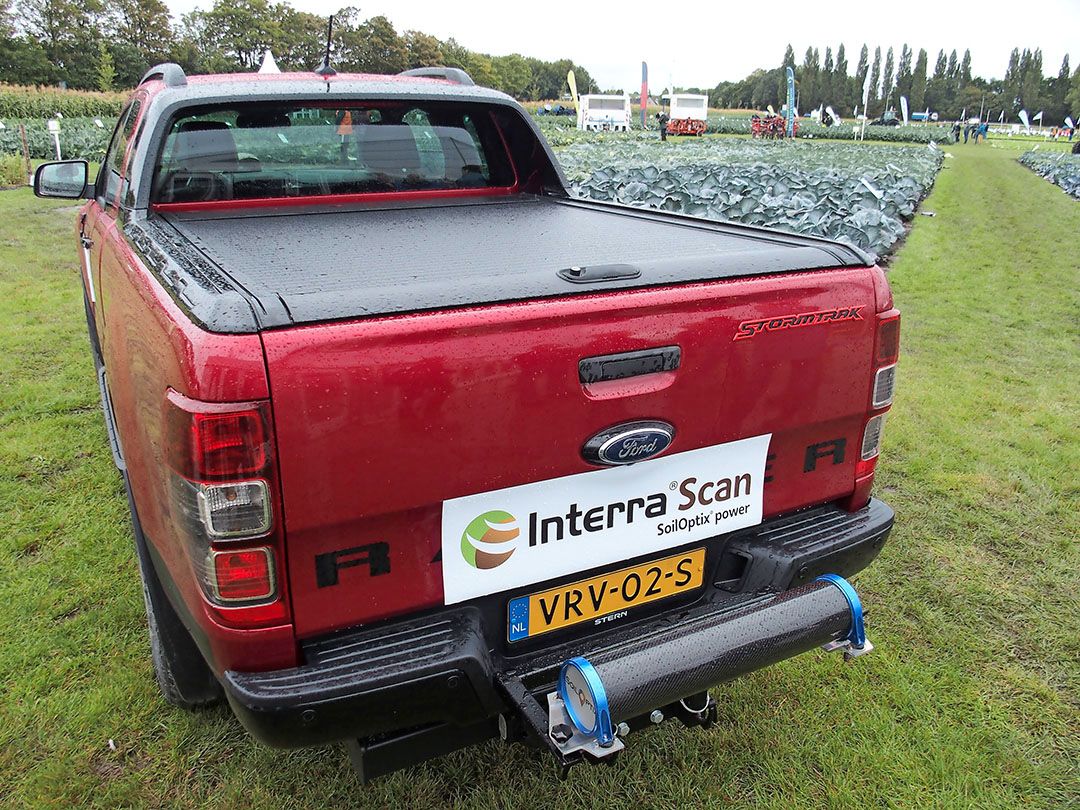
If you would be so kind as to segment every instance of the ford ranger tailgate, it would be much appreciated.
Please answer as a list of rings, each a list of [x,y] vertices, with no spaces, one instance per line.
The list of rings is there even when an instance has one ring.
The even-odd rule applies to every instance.
[[[869,269],[842,267],[811,272],[782,272],[609,293],[589,291],[573,296],[264,330],[284,503],[290,589],[297,635],[312,636],[462,599],[444,590],[447,548],[457,554],[465,526],[443,526],[445,503],[469,496],[587,473],[638,476],[680,454],[754,439],[756,520],[851,494],[867,410],[875,329],[875,278]],[[674,441],[662,456],[628,468],[606,469],[583,456],[583,444],[605,428],[636,420],[657,420],[674,428]],[[584,543],[617,542],[626,520],[606,532],[560,535],[544,548],[569,573]],[[506,599],[540,589],[546,568],[539,566],[525,586],[498,591]],[[676,547],[693,538],[677,526],[652,548]],[[679,481],[670,480],[667,524],[678,516]],[[569,506],[551,495],[546,505],[560,514]],[[497,542],[500,517],[486,517]],[[646,363],[618,360],[645,351]],[[526,515],[516,515],[517,527],[525,534]],[[493,593],[482,585],[459,593]],[[603,357],[618,356],[605,374]]]

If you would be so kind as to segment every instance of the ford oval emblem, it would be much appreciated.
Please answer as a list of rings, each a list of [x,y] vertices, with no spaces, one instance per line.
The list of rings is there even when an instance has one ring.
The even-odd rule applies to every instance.
[[[674,438],[675,430],[673,426],[666,422],[654,420],[623,423],[606,429],[589,438],[582,448],[583,457],[590,463],[604,465],[624,465],[639,462],[660,454],[670,446]]]

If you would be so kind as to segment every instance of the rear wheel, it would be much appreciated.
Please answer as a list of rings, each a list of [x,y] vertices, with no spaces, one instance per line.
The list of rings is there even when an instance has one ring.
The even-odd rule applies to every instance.
[[[222,688],[164,591],[155,572],[138,525],[137,517],[132,508],[132,517],[135,529],[137,553],[148,625],[153,669],[160,691],[170,704],[191,710],[219,703],[223,697]]]

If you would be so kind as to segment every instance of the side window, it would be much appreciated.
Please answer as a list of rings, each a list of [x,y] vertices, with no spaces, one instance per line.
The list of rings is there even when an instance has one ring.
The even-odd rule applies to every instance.
[[[104,206],[113,205],[122,188],[123,166],[127,151],[127,146],[132,137],[141,104],[137,98],[122,113],[97,179],[96,189],[99,202]]]
[[[134,201],[130,188],[131,173],[134,156],[136,149],[135,144],[142,135],[145,125],[145,119],[140,120],[141,100],[136,99],[132,106],[129,121],[133,134],[126,139],[126,157],[122,158],[123,168],[122,172],[121,197],[125,205],[134,206]]]

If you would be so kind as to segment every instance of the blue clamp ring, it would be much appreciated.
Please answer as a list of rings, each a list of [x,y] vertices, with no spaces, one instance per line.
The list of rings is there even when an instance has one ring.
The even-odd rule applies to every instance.
[[[591,663],[585,657],[579,656],[566,661],[561,668],[558,681],[558,693],[575,727],[584,734],[594,737],[602,746],[610,746],[614,740],[614,733],[610,716],[608,701],[605,688],[599,675]],[[577,668],[585,680],[596,712],[595,724],[593,728],[586,727],[577,713],[574,702],[567,693],[566,672],[571,667]]]
[[[844,578],[835,574],[825,574],[816,578],[816,581],[828,582],[836,586],[844,596],[848,604],[851,615],[851,626],[846,640],[856,649],[862,649],[866,643],[866,639],[861,601],[854,587]]]

